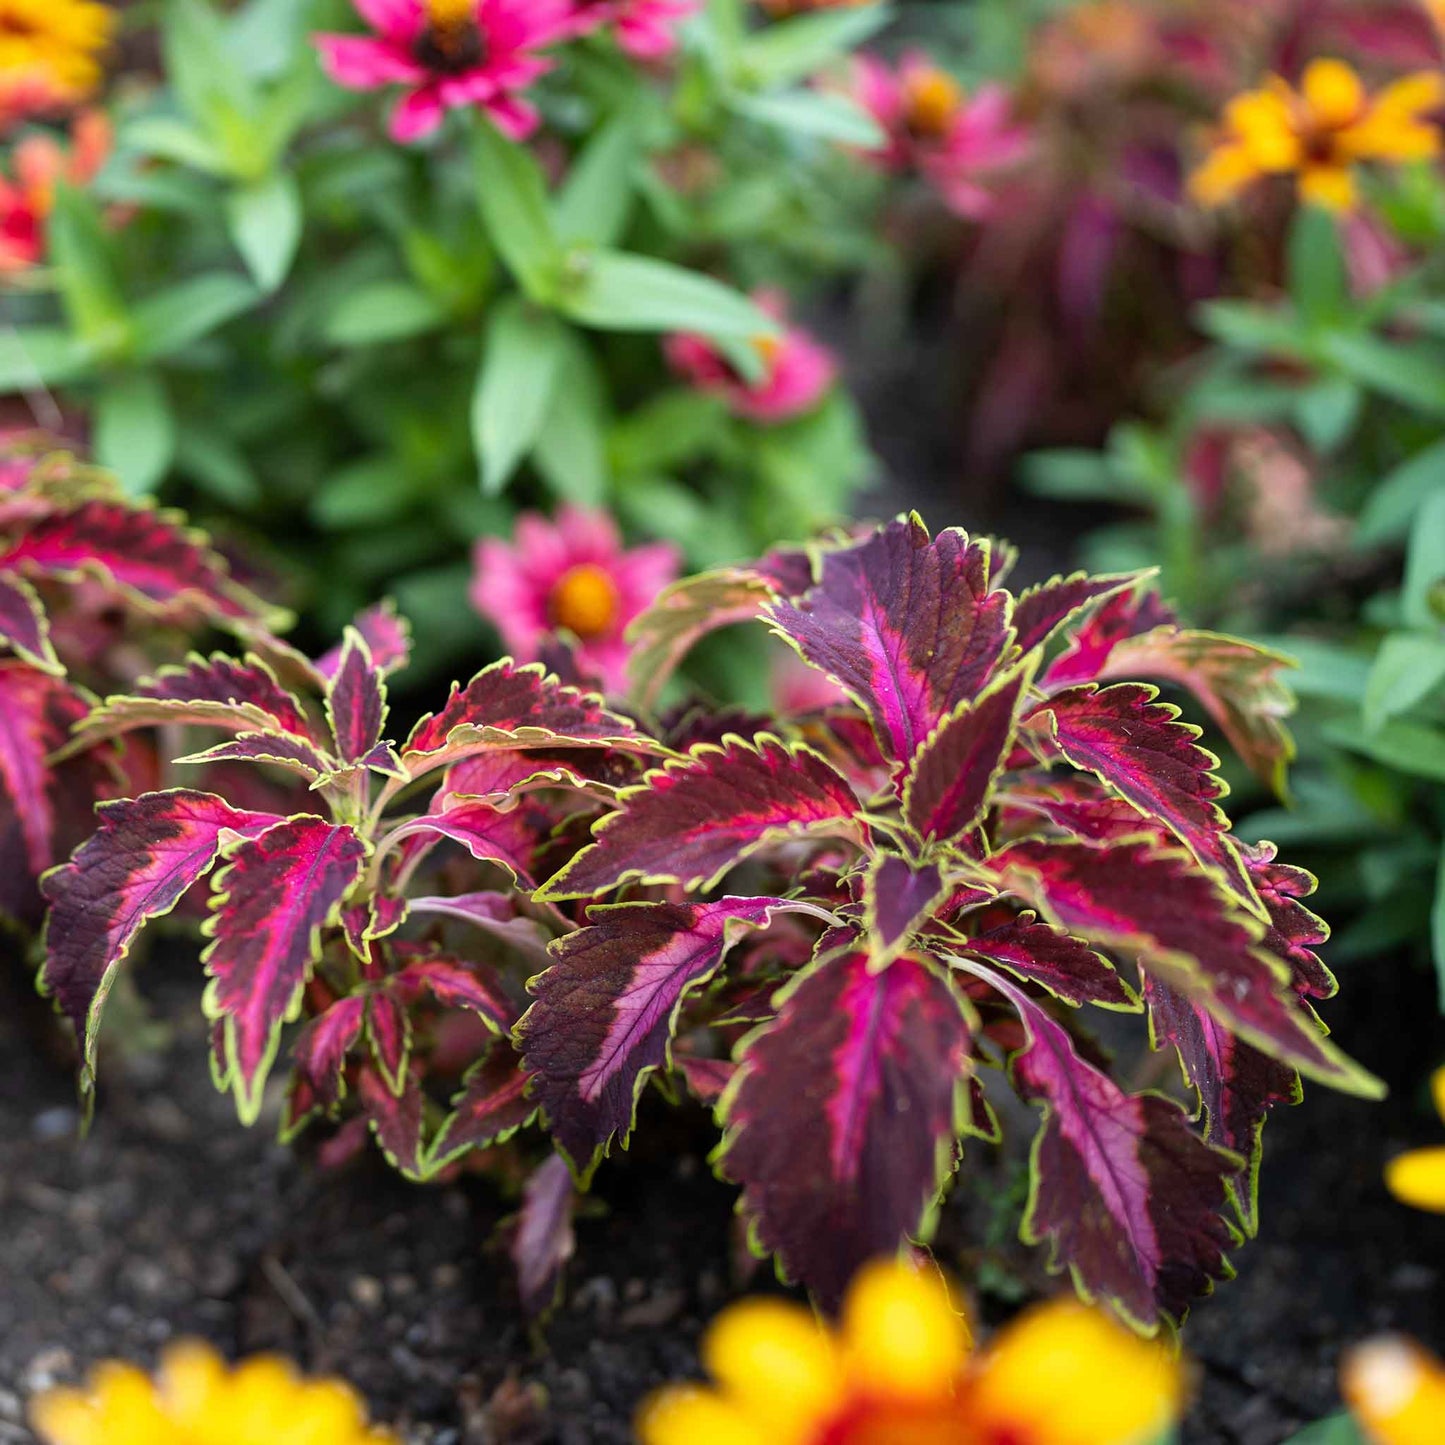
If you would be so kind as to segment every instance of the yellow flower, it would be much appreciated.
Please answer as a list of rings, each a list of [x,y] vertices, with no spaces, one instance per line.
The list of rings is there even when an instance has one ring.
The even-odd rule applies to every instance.
[[[86,98],[96,87],[102,75],[98,57],[111,38],[114,21],[110,7],[92,0],[0,0],[0,77],[22,76],[45,87],[57,103],[72,104]]]
[[[1398,1337],[1386,1337],[1364,1343],[1347,1353],[1341,1366],[1342,1391],[1353,1416],[1372,1445],[1439,1445],[1445,1414],[1445,1364],[1411,1341]]]
[[[37,1396],[31,1403],[31,1423],[46,1445],[398,1445],[392,1433],[368,1427],[364,1405],[352,1389],[336,1380],[304,1381],[285,1360],[258,1356],[231,1369],[206,1345],[188,1341],[169,1348],[154,1379],[131,1366],[114,1361],[98,1366],[82,1389],[56,1389]]]
[[[1406,1152],[1387,1164],[1385,1176],[1387,1187],[1400,1201],[1420,1209],[1445,1214],[1445,1145]],[[1432,1076],[1432,1093],[1437,1111],[1445,1122],[1445,1066]]]
[[[1163,1348],[1132,1335],[1100,1313],[1075,1302],[1052,1302],[1026,1313],[975,1357],[968,1326],[936,1274],[890,1259],[864,1267],[850,1288],[838,1330],[829,1330],[800,1306],[776,1300],[746,1300],[724,1311],[704,1336],[702,1356],[713,1385],[668,1387],[643,1404],[637,1427],[641,1445],[1005,1445],[1147,1445],[1179,1416],[1184,1396],[1184,1370]]]
[[[1403,162],[1436,156],[1441,148],[1440,129],[1426,118],[1445,101],[1445,76],[1424,71],[1393,82],[1371,98],[1354,70],[1341,60],[1316,59],[1305,69],[1299,90],[1275,75],[1262,88],[1236,96],[1226,107],[1221,136],[1190,179],[1190,192],[1199,203],[1212,206],[1228,202],[1260,177],[1275,174],[1296,174],[1300,195],[1307,201],[1335,211],[1349,211],[1356,204],[1356,166],[1363,161]]]

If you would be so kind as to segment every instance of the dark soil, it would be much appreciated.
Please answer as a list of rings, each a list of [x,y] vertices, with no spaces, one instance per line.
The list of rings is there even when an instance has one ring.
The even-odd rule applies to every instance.
[[[187,967],[147,982],[170,1041],[150,1055],[107,1063],[105,1094],[90,1138],[79,1142],[70,1079],[44,1012],[26,996],[12,962],[0,1004],[0,1442],[31,1440],[21,1421],[24,1396],[109,1354],[148,1359],[175,1333],[202,1334],[232,1354],[277,1347],[315,1369],[346,1373],[413,1442],[625,1442],[632,1408],[651,1384],[694,1371],[698,1330],[727,1298],[764,1280],[739,1277],[729,1191],[712,1181],[701,1158],[705,1134],[656,1118],[635,1155],[602,1171],[598,1212],[580,1221],[566,1298],[539,1347],[518,1312],[507,1261],[490,1242],[508,1204],[478,1181],[431,1189],[409,1186],[370,1163],[327,1174],[273,1144],[264,1129],[242,1130],[207,1078],[196,982]],[[1380,1186],[1381,1162],[1401,1146],[1439,1136],[1418,1093],[1439,1036],[1428,979],[1385,964],[1345,985],[1356,1006],[1332,1010],[1339,1039],[1397,1086],[1389,1102],[1376,1107],[1313,1089],[1306,1103],[1270,1123],[1259,1239],[1238,1253],[1239,1278],[1198,1307],[1185,1338],[1201,1369],[1200,1400],[1186,1445],[1271,1445],[1334,1405],[1334,1362],[1343,1343],[1391,1327],[1441,1342],[1445,1222],[1395,1206]],[[969,1274],[990,1211],[966,1188],[947,1218],[939,1253]],[[1007,1164],[976,1150],[969,1167],[996,1198]]]

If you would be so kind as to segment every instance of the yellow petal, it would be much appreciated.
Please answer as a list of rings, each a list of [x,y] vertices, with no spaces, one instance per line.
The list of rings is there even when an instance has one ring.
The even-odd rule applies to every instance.
[[[1370,109],[1373,114],[1384,114],[1404,120],[1417,120],[1445,105],[1445,77],[1435,71],[1422,71],[1401,78],[1384,87],[1373,100]]]
[[[770,1438],[779,1443],[808,1439],[820,1423],[840,1407],[846,1388],[836,1343],[808,1310],[781,1300],[757,1299],[739,1302],[723,1312],[707,1331],[701,1350],[703,1366],[736,1405],[769,1429]]]
[[[1299,166],[1303,154],[1299,137],[1294,126],[1289,89],[1281,81],[1276,88],[1245,93],[1237,97],[1226,107],[1225,122],[1229,131],[1244,149],[1259,170],[1274,173],[1292,170]]]
[[[1037,1445],[1122,1445],[1152,1439],[1180,1417],[1186,1393],[1184,1368],[1162,1345],[1139,1338],[1101,1312],[1074,1301],[1058,1301],[1034,1308],[1002,1331],[986,1354],[968,1397],[968,1417],[977,1423],[982,1438],[1016,1438]]]
[[[1190,175],[1188,185],[1190,195],[1196,203],[1208,207],[1224,205],[1264,174],[1243,145],[1226,143],[1217,146]]]
[[[955,1310],[945,1283],[935,1270],[899,1260],[883,1260],[864,1266],[850,1287],[844,1308],[842,1331],[849,1379],[855,1387],[880,1393],[925,1398],[949,1393],[961,1374],[972,1343],[967,1321]]]
[[[1431,1090],[1436,1109],[1443,1122],[1445,1122],[1445,1065],[1434,1072],[1431,1079]]]
[[[105,1445],[105,1423],[97,1416],[92,1403],[79,1391],[71,1389],[54,1389],[41,1394],[31,1401],[29,1415],[32,1427],[46,1445]]]
[[[1395,1336],[1368,1342],[1347,1353],[1342,1365],[1342,1391],[1348,1406],[1375,1445],[1439,1445],[1445,1425],[1445,1365],[1412,1342]]]
[[[754,1422],[738,1407],[715,1392],[698,1387],[675,1387],[661,1391],[643,1403],[635,1424],[639,1445],[774,1445],[774,1438],[767,1428]]]
[[[1409,1151],[1386,1164],[1385,1181],[1388,1189],[1401,1202],[1423,1210],[1445,1213],[1445,1146]]]
[[[1301,83],[1301,94],[1316,124],[1325,128],[1343,127],[1358,119],[1365,110],[1366,96],[1362,82],[1351,66],[1337,59],[1322,58],[1313,61],[1305,68]]]
[[[201,1342],[188,1340],[175,1343],[167,1349],[162,1358],[158,1379],[159,1391],[168,1413],[182,1428],[197,1428],[214,1407],[227,1378],[227,1369],[219,1355],[209,1346]]]
[[[1356,190],[1351,170],[1345,165],[1328,163],[1308,165],[1301,172],[1299,180],[1300,195],[1306,202],[1336,213],[1348,212],[1353,209],[1356,201]]]

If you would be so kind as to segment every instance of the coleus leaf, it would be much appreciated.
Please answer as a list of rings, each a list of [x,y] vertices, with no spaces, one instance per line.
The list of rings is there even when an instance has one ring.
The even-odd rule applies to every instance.
[[[1081,1296],[1105,1301],[1139,1329],[1152,1334],[1161,1315],[1181,1319],[1190,1301],[1232,1273],[1224,1252],[1236,1239],[1222,1215],[1226,1179],[1240,1163],[1195,1136],[1180,1105],[1158,1094],[1127,1095],[1107,1075],[1080,1057],[1067,1031],[1022,990],[985,966],[959,963],[990,983],[1018,1011],[1028,1042],[1010,1058],[1010,1073],[1022,1096],[1044,1104],[1044,1119],[1033,1146],[1030,1196],[1022,1227],[1026,1241],[1051,1245],[1050,1268],[1069,1271]]]
[[[585,897],[613,889],[632,879],[644,883],[675,882],[686,888],[711,887],[737,863],[778,841],[830,834],[856,840],[863,836],[860,805],[849,784],[823,757],[806,746],[763,735],[751,742],[731,737],[720,748],[701,744],[686,758],[648,773],[642,784],[619,795],[620,808],[595,827],[593,842],[543,887],[538,896],[551,899]]]
[[[1032,912],[1025,912],[1001,924],[986,928],[952,944],[954,951],[1006,967],[1011,973],[1039,985],[1071,1005],[1092,1004],[1113,1009],[1137,1009],[1140,1001],[1107,960],[1081,940],[1060,929],[1038,921]]]
[[[1288,988],[1288,966],[1262,948],[1263,923],[1236,905],[1186,854],[1138,841],[1100,847],[1068,842],[1025,841],[1008,846],[989,859],[986,866],[1058,926],[1079,937],[1135,955],[1144,968],[1202,1006],[1233,1031],[1304,1072],[1345,1091],[1371,1096],[1378,1093],[1379,1083],[1331,1044],[1318,1026],[1299,1011]]]
[[[97,810],[97,830],[69,860],[42,879],[42,891],[51,905],[44,936],[45,958],[41,976],[42,987],[74,1025],[83,1050],[83,1081],[88,1088],[93,1074],[96,1029],[107,992],[138,931],[147,921],[170,912],[189,888],[212,867],[228,838],[257,836],[277,823],[275,816],[237,810],[217,796],[185,789],[101,804]]]
[[[253,1123],[259,1112],[262,1088],[277,1046],[281,1025],[296,1015],[305,983],[319,952],[322,929],[338,922],[343,898],[359,877],[369,848],[352,829],[316,817],[302,816],[281,821],[231,850],[226,867],[217,875],[211,913],[203,928],[210,938],[201,958],[211,980],[205,1000],[209,1017],[224,1021],[228,1075],[242,1120]]]
[[[562,1273],[576,1246],[572,1221],[577,1195],[568,1166],[560,1156],[553,1154],[535,1169],[524,1188],[522,1206],[516,1219],[509,1251],[517,1273],[519,1294],[526,1315],[537,1319],[555,1304],[561,1285]]]
[[[866,951],[853,950],[821,959],[792,980],[781,996],[779,1016],[746,1039],[738,1052],[741,1066],[720,1106],[726,1133],[717,1160],[722,1174],[742,1187],[742,1204],[755,1245],[776,1255],[783,1269],[806,1284],[825,1308],[836,1307],[853,1273],[869,1258],[892,1254],[919,1230],[955,1163],[959,1089],[969,1080],[969,1033],[960,1002],[948,981],[909,956],[878,973],[870,971]]]
[[[344,763],[355,763],[363,759],[379,744],[387,713],[386,693],[381,671],[373,662],[368,645],[357,630],[348,627],[345,633],[341,655],[335,670],[328,678],[325,700],[327,716],[339,755]]]
[[[185,527],[178,514],[93,498],[66,512],[39,518],[0,555],[0,572],[21,571],[29,575],[72,581],[91,576],[116,589],[122,596],[149,609],[193,608],[204,616],[226,621],[284,618],[230,578],[224,559],[207,546],[202,535]]]
[[[398,998],[388,990],[371,993],[367,1001],[366,1027],[372,1055],[377,1071],[394,1094],[402,1095],[408,1082],[412,1040],[409,1016]]]
[[[366,1021],[367,998],[363,993],[340,998],[309,1022],[297,1037],[293,1050],[293,1058],[298,1076],[305,1081],[318,1108],[329,1111],[343,1098],[345,1082],[344,1067],[348,1053],[360,1038]],[[293,1117],[293,1123],[298,1126],[302,1119]]]
[[[834,679],[865,710],[890,758],[908,761],[939,721],[962,702],[978,698],[1012,641],[1009,594],[990,587],[990,545],[951,528],[932,540],[917,516],[892,522],[859,544],[823,555],[818,583],[797,602],[778,600],[764,611],[776,630],[796,646],[805,659]]]
[[[1018,646],[1026,653],[1047,643],[1058,630],[1076,618],[1084,609],[1126,590],[1134,590],[1150,574],[1140,573],[1094,576],[1082,572],[1077,572],[1066,577],[1060,576],[1019,593],[1013,617]]]
[[[1152,588],[1140,588],[1132,592],[1116,594],[1107,600],[1071,631],[1066,648],[1051,662],[1042,677],[1041,686],[1048,692],[1079,683],[1098,680],[1115,649],[1124,641],[1155,629],[1177,625],[1178,617]]]
[[[1206,868],[1221,878],[1249,908],[1263,909],[1229,832],[1229,821],[1216,801],[1228,791],[1213,771],[1219,760],[1196,743],[1200,729],[1178,721],[1179,708],[1157,702],[1157,688],[1129,681],[1101,688],[1089,683],[1055,694],[1029,717],[1046,722],[1050,740],[1071,764],[1093,774],[1146,815],[1166,825]]]
[[[411,628],[408,620],[397,613],[394,603],[386,600],[359,613],[351,625],[368,647],[374,665],[385,674],[403,670],[410,660],[411,642]],[[315,670],[321,679],[328,682],[334,677],[342,661],[346,645],[344,641],[316,661]]]
[[[503,940],[525,956],[544,966],[551,960],[546,947],[549,936],[534,919],[516,916],[515,900],[511,895],[490,891],[482,891],[462,895],[413,897],[408,901],[411,914],[433,914],[472,924]]]
[[[208,765],[220,762],[247,762],[278,767],[297,773],[311,783],[334,774],[334,760],[316,746],[302,738],[273,731],[260,732],[241,732],[232,738],[210,748],[175,759],[176,764]]]
[[[400,1090],[394,1090],[375,1069],[362,1067],[358,1075],[358,1092],[362,1106],[378,1145],[390,1163],[408,1178],[419,1179],[425,1177],[425,1096],[415,1076],[409,1073]]]
[[[63,670],[51,642],[49,625],[41,599],[34,589],[23,577],[13,574],[0,574],[0,640],[22,660],[43,671],[58,674]]]
[[[538,1111],[538,1102],[528,1095],[529,1078],[515,1050],[504,1040],[498,1040],[466,1074],[462,1090],[452,1102],[452,1110],[435,1137],[427,1157],[427,1173],[435,1173],[471,1149],[481,1149],[504,1140],[529,1123]]]
[[[1269,921],[1264,940],[1266,948],[1289,964],[1293,989],[1307,998],[1328,999],[1338,991],[1338,983],[1313,949],[1329,940],[1329,926],[1299,901],[1315,893],[1316,879],[1306,870],[1278,862],[1276,845],[1266,841],[1242,848],[1244,861],[1266,910]]]
[[[948,892],[939,866],[934,863],[915,863],[899,855],[886,853],[877,856],[864,875],[863,894],[865,928],[869,937],[871,966],[876,970],[889,963],[908,946],[916,928],[930,919],[936,906]]]
[[[923,840],[954,839],[978,824],[1012,749],[1018,715],[1032,674],[1032,664],[1013,671],[975,701],[960,702],[925,739],[907,767],[902,789],[904,821]]]
[[[535,886],[531,875],[532,861],[538,838],[533,821],[521,806],[503,810],[478,800],[452,795],[444,799],[444,806],[398,827],[392,835],[393,840],[430,835],[447,838],[462,845],[477,860],[500,864],[529,889]]]
[[[516,1020],[517,1012],[495,981],[485,976],[482,970],[461,960],[439,955],[412,961],[393,976],[392,987],[401,999],[412,1000],[424,991],[432,996],[443,1007],[463,1009],[483,1019],[498,1033],[508,1033]]]
[[[742,933],[769,925],[774,914],[790,907],[781,900],[727,897],[713,903],[637,903],[598,907],[590,911],[591,924],[555,942],[552,966],[528,984],[535,1000],[515,1030],[527,1068],[536,1078],[535,1097],[546,1112],[553,1141],[585,1175],[615,1137],[625,1146],[634,1121],[637,1100],[648,1073],[669,1065],[670,1044],[685,998],[713,977]]]

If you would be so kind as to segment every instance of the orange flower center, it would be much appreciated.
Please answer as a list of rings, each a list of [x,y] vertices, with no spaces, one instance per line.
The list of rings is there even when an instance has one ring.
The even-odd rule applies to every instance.
[[[569,568],[554,586],[548,600],[548,614],[554,626],[567,629],[584,641],[603,636],[615,626],[620,608],[620,599],[616,585],[607,571],[596,563],[582,563]]]
[[[963,102],[963,90],[952,77],[936,67],[928,66],[911,71],[904,80],[904,92],[906,123],[911,131],[920,136],[937,137],[944,135]]]
[[[763,334],[752,339],[752,345],[765,366],[770,372],[775,368],[783,350],[784,338],[777,334]]]
[[[486,55],[486,44],[477,21],[476,0],[425,0],[427,23],[415,42],[413,53],[418,61],[429,68],[446,74],[461,73],[482,64]]]
[[[962,1436],[958,1404],[951,1398],[927,1401],[886,1400],[880,1399],[856,1401],[820,1431],[816,1445],[956,1445]]]

